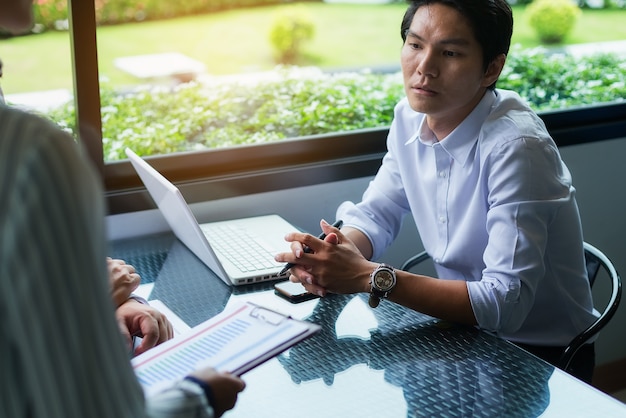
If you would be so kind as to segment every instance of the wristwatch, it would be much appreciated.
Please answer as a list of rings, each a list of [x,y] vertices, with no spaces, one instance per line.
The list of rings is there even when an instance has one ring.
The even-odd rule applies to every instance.
[[[392,266],[382,263],[370,275],[371,280],[370,281],[371,289],[368,303],[370,307],[375,308],[379,305],[381,298],[386,298],[395,286],[396,284],[396,275]]]

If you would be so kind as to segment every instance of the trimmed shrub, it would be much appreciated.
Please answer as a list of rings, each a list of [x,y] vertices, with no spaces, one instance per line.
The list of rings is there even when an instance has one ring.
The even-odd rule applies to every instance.
[[[269,36],[270,42],[275,51],[277,63],[286,64],[295,64],[301,52],[301,48],[303,43],[313,38],[315,29],[312,21],[305,8],[301,7],[292,6],[281,10],[277,13],[271,26]]]
[[[580,8],[570,0],[534,0],[526,9],[530,25],[535,31],[543,43],[550,44],[561,43],[564,38],[570,33],[581,12]]]

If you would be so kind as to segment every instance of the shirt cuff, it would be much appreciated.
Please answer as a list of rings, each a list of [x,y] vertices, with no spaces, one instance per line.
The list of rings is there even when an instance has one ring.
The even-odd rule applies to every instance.
[[[183,379],[192,382],[200,386],[203,390],[207,400],[211,406],[215,406],[215,400],[214,396],[213,391],[210,385],[200,379],[197,378],[193,376],[187,376]]]
[[[132,299],[137,301],[138,302],[144,304],[149,305],[149,302],[144,298],[140,296],[133,294],[131,294],[128,299]]]

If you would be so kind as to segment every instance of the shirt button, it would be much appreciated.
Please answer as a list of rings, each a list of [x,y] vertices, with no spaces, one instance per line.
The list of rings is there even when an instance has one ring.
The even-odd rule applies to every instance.
[[[439,173],[439,177],[444,178],[446,177],[446,172],[444,171],[440,171]]]
[[[440,263],[440,258],[435,258],[433,261],[438,264]]]
[[[444,216],[440,216],[439,218],[439,222],[442,223],[446,223],[446,218]]]

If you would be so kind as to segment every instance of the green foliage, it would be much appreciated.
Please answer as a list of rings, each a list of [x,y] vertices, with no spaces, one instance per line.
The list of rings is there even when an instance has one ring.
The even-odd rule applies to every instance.
[[[45,28],[55,28],[55,24],[60,21],[67,20],[68,16],[68,11],[67,0],[63,1],[55,0],[40,0],[35,2],[33,9],[33,17],[35,22]]]
[[[279,10],[276,15],[271,26],[269,36],[270,42],[275,52],[278,63],[287,64],[295,64],[301,52],[302,44],[306,41],[310,40],[314,37],[315,28],[310,16],[303,7],[292,6]]]
[[[534,0],[526,9],[529,21],[529,25],[535,30],[541,41],[547,44],[553,44],[562,42],[565,37],[570,33],[581,12],[580,8],[570,0]]]
[[[99,26],[141,21],[165,19],[190,15],[215,12],[224,10],[290,3],[300,3],[307,2],[318,3],[323,0],[188,0],[179,2],[164,0],[97,0],[95,4],[96,21]],[[34,20],[37,26],[37,30],[48,29],[52,30],[59,29],[64,30],[65,26],[58,23],[68,20],[68,0],[36,0],[34,4]],[[594,8],[626,8],[626,0],[578,0],[580,7],[588,7],[591,2]],[[507,0],[510,5],[525,5],[531,3],[531,0]],[[405,3],[405,0],[395,0],[390,3]],[[0,29],[0,36],[8,35]]]
[[[613,9],[622,8],[622,9],[626,8],[626,2],[623,0],[578,0],[577,3],[581,8],[602,9]]]
[[[183,1],[153,0],[98,0],[95,4],[96,21],[98,25],[109,25],[148,20],[164,19],[200,13],[212,12],[230,9],[254,7],[259,6],[289,3],[296,0],[187,0]],[[34,4],[34,21],[41,29],[56,29],[59,22],[68,20],[68,0],[36,0]]]
[[[142,155],[157,154],[259,143],[297,137],[389,126],[395,105],[404,95],[401,73],[375,74],[367,72],[328,74],[314,68],[279,67],[266,77],[252,81],[219,81],[182,84],[173,89],[142,89],[123,94],[117,93],[110,86],[102,85],[102,109],[104,153],[107,160],[124,159],[124,147],[129,146]],[[556,55],[548,56],[543,49],[525,50],[513,47],[497,87],[516,91],[538,111],[549,110],[623,100],[626,96],[626,59],[613,55],[598,55],[584,58]],[[74,110],[71,104],[54,112],[48,116],[70,132],[75,131]]]
[[[626,59],[613,54],[599,54],[581,58],[562,54],[547,55],[545,50],[541,48],[525,50],[516,47],[511,50],[497,87],[516,91],[530,103],[536,111],[567,108],[623,100],[626,96]]]
[[[131,146],[141,155],[224,147],[280,140],[286,138],[383,126],[390,124],[394,106],[403,91],[400,75],[386,76],[367,73],[324,74],[318,69],[299,69],[295,67],[278,67],[273,77],[258,81],[249,81],[181,84],[174,89],[142,89],[126,94],[118,94],[104,84],[101,89],[104,155],[107,160],[124,159],[124,147]],[[50,119],[71,132],[75,130],[74,107],[70,104],[49,114]]]
[[[613,8],[626,8],[626,2],[623,0],[573,0],[571,1],[577,3],[579,7],[584,8],[600,9]],[[533,0],[506,0],[511,6],[526,5],[532,3]]]

